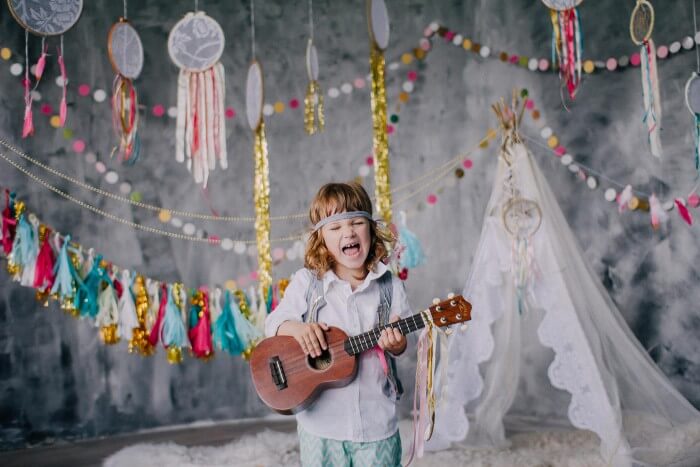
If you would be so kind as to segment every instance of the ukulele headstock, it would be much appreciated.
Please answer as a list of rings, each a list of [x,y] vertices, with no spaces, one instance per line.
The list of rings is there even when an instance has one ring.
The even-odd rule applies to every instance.
[[[446,300],[442,301],[434,300],[433,305],[428,308],[427,313],[435,326],[444,327],[454,324],[461,323],[471,320],[471,313],[472,305],[461,295],[451,295]]]

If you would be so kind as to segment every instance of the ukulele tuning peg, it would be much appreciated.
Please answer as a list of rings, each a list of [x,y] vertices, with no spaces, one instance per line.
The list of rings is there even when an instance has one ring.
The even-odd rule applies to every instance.
[[[455,294],[453,293],[449,293],[447,296],[448,299],[450,299],[454,298]]]
[[[439,303],[440,303],[440,299],[438,298],[434,298],[432,301],[433,304],[436,305]]]

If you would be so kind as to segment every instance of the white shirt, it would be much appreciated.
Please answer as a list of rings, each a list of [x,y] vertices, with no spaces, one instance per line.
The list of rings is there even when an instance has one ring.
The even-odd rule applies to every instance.
[[[373,351],[365,351],[359,357],[359,366],[356,378],[345,387],[325,389],[311,405],[296,415],[298,424],[307,432],[319,437],[357,442],[372,442],[391,437],[398,428],[395,402],[384,390],[387,379],[377,353]],[[353,291],[349,283],[340,279],[330,270],[323,277],[323,290],[326,303],[318,312],[318,321],[340,328],[350,336],[361,334],[379,325],[378,310],[380,290],[376,280],[389,271],[385,264],[379,263],[375,272],[370,272],[362,283]],[[293,277],[276,309],[265,320],[265,336],[274,336],[282,323],[289,320],[300,321],[307,310],[306,293],[311,281],[311,274],[307,269],[300,269]],[[404,318],[412,315],[402,282],[393,276],[393,291],[390,315]]]

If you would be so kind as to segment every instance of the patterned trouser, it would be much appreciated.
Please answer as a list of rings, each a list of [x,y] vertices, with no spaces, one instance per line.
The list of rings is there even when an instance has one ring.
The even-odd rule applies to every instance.
[[[398,430],[395,434],[386,439],[374,442],[361,442],[341,441],[318,437],[308,433],[298,427],[298,431],[300,446],[301,465],[305,467],[401,467],[401,442]]]

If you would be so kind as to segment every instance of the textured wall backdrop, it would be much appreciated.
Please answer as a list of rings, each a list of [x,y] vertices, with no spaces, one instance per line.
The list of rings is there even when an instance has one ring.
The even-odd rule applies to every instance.
[[[148,359],[128,354],[124,344],[105,348],[90,323],[70,318],[56,308],[39,308],[32,291],[10,281],[3,270],[0,285],[0,446],[5,448],[61,438],[91,437],[168,424],[257,416],[269,413],[252,391],[246,362],[221,354],[208,364],[188,359],[180,366],[169,366],[163,353]],[[393,183],[402,184],[470,147],[495,123],[488,106],[514,87],[526,87],[561,140],[583,162],[614,178],[651,193],[686,195],[694,186],[692,122],[683,102],[683,84],[696,65],[692,51],[660,63],[666,158],[659,165],[648,152],[642,118],[639,69],[587,76],[570,112],[562,108],[555,74],[539,74],[477,57],[437,39],[391,142]],[[697,226],[687,227],[672,212],[667,232],[652,232],[645,215],[618,215],[614,206],[603,199],[602,190],[590,191],[541,148],[532,147],[589,261],[638,337],[676,387],[698,407],[700,403],[700,382],[698,305],[700,301]],[[123,167],[108,158],[113,144],[109,106],[76,96],[77,84],[85,82],[109,90],[113,74],[106,55],[106,31],[122,12],[121,2],[90,1],[76,27],[66,35],[65,55],[70,79],[68,125],[112,168],[150,203],[185,210],[208,212],[208,202],[183,165],[174,161],[174,120],[153,118],[146,109],[142,120],[143,158],[134,168]],[[0,165],[0,185],[12,187],[43,220],[120,265],[159,279],[184,281],[187,285],[218,284],[254,269],[254,258],[139,232],[97,216],[53,195],[2,161]],[[304,134],[302,111],[296,110],[268,119],[272,215],[302,212],[319,185],[328,181],[352,179],[371,147],[371,122],[367,90],[327,100],[327,131],[313,138]],[[423,209],[410,219],[411,228],[422,240],[430,261],[412,273],[407,285],[414,307],[422,307],[433,297],[463,287],[475,248],[497,158],[494,148],[474,155],[475,167],[454,187],[443,191],[436,206]],[[392,34],[387,56],[391,62],[415,45],[432,19],[491,47],[528,56],[549,56],[550,36],[548,12],[541,3],[528,0],[388,1]],[[249,2],[201,0],[199,5],[224,26],[227,42],[222,61],[227,75],[227,102],[240,114],[228,122],[229,170],[213,173],[208,195],[214,208],[226,214],[251,215],[252,138],[243,117],[245,72],[250,58]],[[263,64],[268,102],[303,97],[306,84],[304,57],[307,33],[307,2],[271,0],[256,5],[257,55]],[[317,0],[313,5],[322,83],[324,90],[368,73],[368,43],[363,1],[348,2]],[[0,134],[46,163],[89,183],[113,190],[57,130],[50,127],[35,105],[36,136],[23,142],[20,138],[23,105],[19,80],[8,72],[11,62],[0,62]],[[175,103],[177,70],[166,54],[167,32],[193,4],[190,0],[130,2],[129,15],[145,44],[145,69],[136,84],[144,103]],[[599,58],[633,53],[627,25],[633,2],[585,1],[581,7],[586,57]],[[693,32],[691,0],[657,2],[656,42],[663,45]],[[104,199],[53,178],[51,183],[118,216],[151,226],[161,225],[152,213]],[[4,5],[0,9],[0,45],[23,51],[23,33]],[[209,233],[235,238],[254,238],[251,226],[198,223]],[[60,91],[53,81],[58,72],[52,56],[38,91],[55,105]],[[302,224],[273,223],[273,237],[296,232]],[[389,72],[388,95],[393,106],[401,79]],[[283,278],[301,265],[287,261],[274,272]],[[31,57],[37,57],[40,42],[32,37]],[[412,368],[403,368],[410,381]]]

